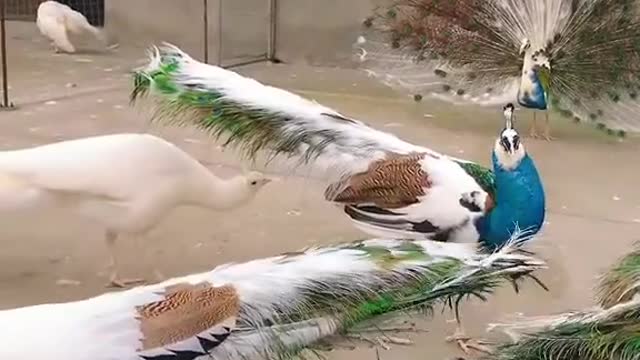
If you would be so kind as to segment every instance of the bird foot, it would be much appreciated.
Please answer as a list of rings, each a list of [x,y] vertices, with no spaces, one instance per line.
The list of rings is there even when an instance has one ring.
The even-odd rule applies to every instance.
[[[368,343],[376,347],[380,347],[386,350],[391,350],[389,344],[402,345],[407,346],[415,344],[409,339],[390,336],[387,336],[371,338],[356,334],[346,336],[349,338]]]
[[[493,352],[492,348],[490,347],[491,343],[483,340],[479,340],[473,339],[465,334],[462,330],[458,329],[453,335],[447,337],[446,340],[448,342],[456,342],[457,344],[465,354],[470,355],[471,349],[488,354],[492,354]]]
[[[551,136],[548,132],[544,132],[546,133],[543,136],[543,138],[547,141],[551,141],[555,140],[555,138]]]
[[[129,286],[130,285],[139,285],[144,283],[147,281],[143,278],[127,279],[120,279],[120,278],[116,276],[112,276],[109,281],[105,286],[108,288],[125,288]]]

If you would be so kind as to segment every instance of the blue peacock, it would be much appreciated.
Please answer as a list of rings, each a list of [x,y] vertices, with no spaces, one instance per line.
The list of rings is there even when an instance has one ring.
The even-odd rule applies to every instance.
[[[504,109],[506,121],[504,129],[496,142],[495,148],[492,154],[493,171],[495,178],[495,201],[497,205],[486,215],[478,219],[476,223],[481,241],[492,249],[499,248],[515,231],[514,226],[519,226],[525,231],[536,233],[542,227],[545,216],[545,195],[541,180],[533,160],[526,152],[520,141],[520,136],[513,126],[513,116],[514,108],[513,104],[507,104]]]
[[[418,99],[430,95],[452,103],[490,105],[517,100],[522,107],[535,110],[529,133],[534,137],[542,136],[551,140],[548,108],[575,122],[591,124],[613,135],[625,136],[627,132],[640,132],[638,93],[640,82],[640,10],[635,0],[493,0],[487,1],[465,0],[397,0],[380,7],[364,23],[364,30],[356,45],[362,67],[375,77],[395,88],[415,94]],[[536,119],[537,110],[545,111],[546,121],[541,132]]]
[[[519,230],[533,235],[542,228],[545,212],[545,193],[533,160],[528,156],[513,123],[514,105],[504,106],[505,125],[495,143],[493,154],[494,172],[476,163],[447,156],[424,147],[408,143],[391,134],[376,130],[357,120],[345,116],[332,109],[281,89],[268,86],[230,71],[198,62],[176,47],[168,45],[155,50],[148,66],[136,72],[131,101],[151,93],[157,106],[153,119],[196,126],[216,137],[226,136],[225,145],[234,145],[248,158],[256,160],[260,150],[266,150],[271,161],[276,157],[303,174],[323,178],[330,184],[325,191],[325,198],[341,207],[357,227],[370,234],[381,237],[478,244],[489,251],[499,249]]]

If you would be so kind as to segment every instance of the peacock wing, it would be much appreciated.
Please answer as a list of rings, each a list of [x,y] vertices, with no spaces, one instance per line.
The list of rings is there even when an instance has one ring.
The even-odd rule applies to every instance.
[[[483,190],[470,173],[457,164],[459,160],[452,160],[446,157],[436,157],[422,152],[408,155],[395,155],[387,159],[373,162],[367,171],[353,175],[343,183],[336,183],[328,187],[324,195],[327,199],[344,205],[344,211],[363,231],[382,236],[407,237],[445,241],[449,241],[453,230],[466,225],[468,220],[477,210],[477,205],[468,204],[463,194]],[[489,210],[493,203],[493,193],[487,197]]]
[[[234,287],[230,285],[216,286],[204,282],[197,284],[178,284],[166,288],[163,299],[138,306],[136,310],[142,336],[140,348],[137,353],[141,358],[149,360],[191,360],[207,354],[226,340],[236,326],[236,321],[240,307],[240,300]]]
[[[373,162],[367,171],[355,175],[349,178],[345,187],[341,189],[335,184],[328,187],[325,196],[328,200],[340,203],[359,205],[372,205],[384,209],[389,209],[405,207],[418,202],[420,197],[425,195],[425,191],[430,185],[429,177],[422,168],[420,161],[424,158],[425,154],[412,154],[408,155],[399,155]]]
[[[488,168],[474,162],[459,160],[455,159],[456,163],[470,176],[474,179],[483,190],[488,193],[491,198],[495,200],[497,188],[496,190],[495,176],[493,172]]]
[[[425,96],[433,96],[454,103],[473,103],[489,105],[511,101],[517,95],[518,81],[523,61],[518,52],[522,38],[517,34],[505,33],[502,29],[514,20],[504,15],[504,7],[511,5],[500,2],[481,2],[470,0],[437,1],[433,0],[399,0],[390,5],[377,8],[373,15],[365,20],[363,32],[354,46],[362,67],[367,73],[393,88],[411,95],[417,100]]]
[[[572,14],[565,27],[549,40],[546,50],[551,60],[550,100],[552,106],[560,115],[577,123],[591,124],[612,134],[623,135],[627,132],[640,132],[640,121],[636,115],[640,109],[638,98],[640,79],[640,18],[637,17],[638,5],[630,0],[598,0],[596,1],[573,1]]]

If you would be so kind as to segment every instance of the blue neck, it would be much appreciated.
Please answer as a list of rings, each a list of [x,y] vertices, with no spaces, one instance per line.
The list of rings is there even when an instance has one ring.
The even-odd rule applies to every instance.
[[[536,71],[532,70],[528,76],[532,84],[531,88],[526,90],[521,87],[519,90],[518,98],[518,102],[521,106],[532,109],[546,110],[548,106],[546,92],[542,84]]]
[[[514,170],[506,170],[501,167],[494,152],[492,156],[493,167],[496,181],[496,206],[485,216],[475,223],[480,235],[480,241],[491,250],[499,248],[509,240],[517,225],[522,230],[528,230],[535,234],[543,225],[545,214],[545,197],[544,190],[533,160],[527,154]]]

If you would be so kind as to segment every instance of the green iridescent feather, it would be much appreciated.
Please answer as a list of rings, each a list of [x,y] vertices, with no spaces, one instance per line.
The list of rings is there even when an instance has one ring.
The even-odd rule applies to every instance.
[[[472,163],[468,162],[458,161],[457,163],[478,183],[483,190],[495,198],[496,194],[495,176],[491,170],[483,166],[476,163]]]
[[[313,131],[306,133],[299,133],[294,136],[290,134],[282,132],[278,126],[272,124],[269,119],[280,115],[258,108],[251,108],[233,101],[212,90],[203,91],[193,90],[183,87],[178,87],[174,81],[174,77],[179,69],[179,63],[169,60],[160,64],[157,69],[148,72],[142,71],[134,73],[134,84],[130,99],[132,103],[145,96],[152,88],[167,100],[159,102],[155,108],[152,119],[160,121],[166,121],[172,124],[194,126],[207,132],[216,139],[226,137],[223,146],[232,146],[236,148],[248,158],[254,158],[258,152],[265,149],[270,151],[272,156],[295,152],[299,144],[307,138],[315,135]],[[329,142],[325,142],[309,148],[303,155],[303,161],[309,161],[318,155]]]
[[[429,151],[423,148],[403,142],[392,135],[375,131],[364,124],[342,116],[331,109],[320,107],[317,103],[300,98],[290,93],[285,95],[278,89],[268,89],[246,78],[242,83],[242,88],[249,92],[265,95],[265,102],[244,98],[234,88],[233,95],[229,95],[229,88],[240,86],[234,73],[204,65],[196,70],[192,68],[180,68],[191,66],[195,61],[185,59],[186,55],[173,48],[164,48],[150,66],[135,73],[131,98],[132,104],[153,90],[155,103],[151,119],[178,125],[194,125],[217,138],[227,137],[224,146],[230,145],[238,148],[245,157],[254,160],[259,152],[265,150],[272,156],[283,154],[299,157],[301,163],[311,163],[328,148],[341,150],[324,156],[338,158],[348,153],[348,158],[370,160],[373,153],[407,153]],[[495,196],[495,185],[491,171],[477,164],[459,161],[460,166],[479,183],[484,190]],[[277,110],[269,107],[278,96]],[[191,77],[195,78],[193,82],[186,80]],[[393,149],[400,143],[399,150]]]
[[[471,268],[461,259],[453,257],[434,256],[427,253],[423,247],[411,241],[401,241],[392,247],[358,242],[334,248],[330,251],[342,251],[350,249],[363,252],[382,269],[391,270],[402,264],[417,263],[429,263],[409,281],[393,280],[394,274],[389,279],[387,290],[371,288],[371,293],[358,293],[348,288],[337,291],[334,285],[319,283],[308,285],[302,294],[306,299],[306,310],[279,314],[290,321],[302,321],[306,319],[325,316],[329,313],[341,314],[345,329],[380,315],[398,311],[428,310],[440,303],[455,307],[464,297],[476,297],[486,301],[488,296],[503,283],[511,283],[517,287],[516,282],[528,277],[539,283],[528,268],[527,262],[517,258],[509,259],[501,264],[497,262],[491,266]],[[304,256],[304,252],[285,254],[281,262],[296,261],[297,257]],[[523,271],[512,273],[508,270],[522,265]],[[516,247],[506,252],[520,253]],[[351,281],[358,281],[356,276]],[[396,282],[398,286],[390,286]]]
[[[602,276],[597,290],[597,294],[598,303],[605,308],[608,308],[622,302],[630,301],[640,290],[640,244],[636,244],[636,250],[623,257],[618,263]]]
[[[640,360],[640,300],[638,296],[640,289],[640,246],[636,245],[636,249],[621,259],[603,275],[597,289],[596,297],[601,307],[584,311],[521,320],[516,323],[505,326],[507,333],[517,330],[518,336],[513,343],[499,345],[494,355],[485,358],[497,360],[526,360],[549,359],[584,360]]]
[[[593,321],[575,318],[548,330],[526,335],[516,343],[499,347],[494,355],[484,358],[488,360],[530,360],[551,359],[574,360],[640,360],[640,304],[636,303],[598,321]]]

